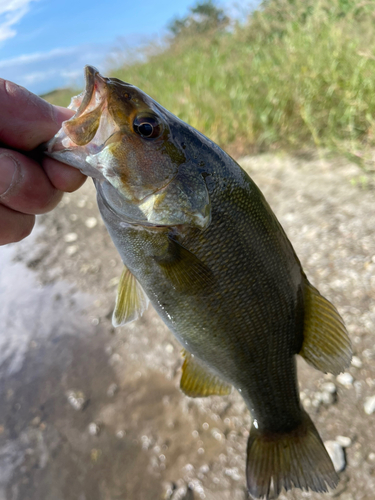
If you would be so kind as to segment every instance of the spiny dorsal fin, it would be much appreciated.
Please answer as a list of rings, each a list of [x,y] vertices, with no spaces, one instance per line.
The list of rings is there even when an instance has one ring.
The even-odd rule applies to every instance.
[[[195,255],[170,236],[168,238],[168,249],[165,255],[155,258],[161,268],[168,279],[177,291],[185,293],[196,293],[197,291],[211,293],[215,286],[215,282],[212,271]]]
[[[180,388],[187,396],[194,397],[204,397],[212,395],[226,395],[231,393],[232,387],[231,385],[221,380],[215,375],[202,366],[191,354],[184,350],[183,351],[183,355],[185,359],[182,368],[182,374],[180,384]]]
[[[305,284],[305,301],[304,338],[300,354],[306,361],[319,370],[325,373],[329,372],[335,375],[337,375],[350,365],[352,354],[351,343],[346,328],[342,319],[335,307],[326,299],[306,279]]]
[[[112,323],[115,327],[123,325],[139,318],[148,307],[149,300],[141,286],[131,272],[125,267],[122,273],[118,287],[117,294],[116,303],[112,318]]]

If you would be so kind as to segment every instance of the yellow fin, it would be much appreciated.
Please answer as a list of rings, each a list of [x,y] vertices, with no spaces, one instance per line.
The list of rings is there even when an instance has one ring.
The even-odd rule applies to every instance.
[[[305,302],[304,339],[300,353],[308,363],[324,373],[328,372],[337,375],[350,365],[352,354],[351,343],[346,328],[342,319],[335,307],[326,299],[306,279],[305,284]]]
[[[122,274],[119,282],[115,307],[112,318],[112,323],[115,327],[123,325],[139,318],[148,307],[149,300],[141,286],[131,272],[125,267]]]
[[[201,365],[191,354],[184,350],[183,351],[183,355],[185,359],[182,368],[182,374],[180,384],[180,388],[187,396],[194,397],[204,397],[212,395],[226,395],[231,393],[232,387],[231,385],[221,380],[215,375]]]

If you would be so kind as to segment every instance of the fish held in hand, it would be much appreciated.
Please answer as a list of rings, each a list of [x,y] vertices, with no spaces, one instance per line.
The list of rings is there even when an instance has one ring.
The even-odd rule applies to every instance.
[[[115,78],[104,78],[92,67],[86,67],[86,91],[72,100],[71,108],[77,112],[47,145],[49,155],[79,169],[94,180],[101,215],[126,267],[120,281],[113,322],[117,326],[138,318],[150,302],[184,348],[184,360],[180,387],[190,397],[229,394],[233,385],[240,392],[250,410],[253,420],[248,443],[246,473],[249,494],[257,498],[269,498],[294,487],[322,492],[337,485],[338,477],[315,427],[299,400],[295,357],[298,353],[317,369],[337,375],[350,365],[351,345],[343,322],[335,307],[310,284],[287,237],[259,189],[238,164],[210,140],[165,109],[139,89]]]

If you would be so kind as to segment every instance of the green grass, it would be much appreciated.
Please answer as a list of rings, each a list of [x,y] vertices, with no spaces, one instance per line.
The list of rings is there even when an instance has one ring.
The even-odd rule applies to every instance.
[[[68,88],[66,89],[57,89],[50,92],[40,96],[45,100],[55,105],[66,107],[70,104],[71,97],[78,94],[83,90],[76,90]]]
[[[114,69],[111,74],[139,87],[167,108],[223,146],[235,149],[258,151],[277,148],[298,149],[314,146],[342,152],[360,158],[367,147],[373,147],[375,140],[375,37],[373,9],[375,2],[361,2],[354,0],[272,0],[264,4],[263,9],[250,16],[246,23],[229,32],[215,32],[201,36],[178,38],[167,48],[149,57],[146,61]]]

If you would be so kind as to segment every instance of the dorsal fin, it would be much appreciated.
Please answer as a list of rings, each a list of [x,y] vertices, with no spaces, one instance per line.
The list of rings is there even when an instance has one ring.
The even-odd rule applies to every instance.
[[[326,299],[306,279],[305,284],[305,302],[304,339],[301,350],[299,354],[310,364],[319,370],[325,373],[329,372],[336,375],[345,370],[348,366],[349,368],[352,355],[351,343],[346,328],[342,319],[335,307]]]
[[[182,368],[182,374],[180,384],[180,388],[187,396],[194,397],[204,397],[212,395],[226,395],[231,393],[232,387],[231,385],[221,380],[198,362],[195,357],[186,351],[184,349],[182,353],[185,359]]]
[[[139,283],[131,272],[125,267],[122,273],[118,287],[117,294],[116,303],[112,318],[112,323],[115,327],[123,325],[139,318],[148,307],[149,300]]]

